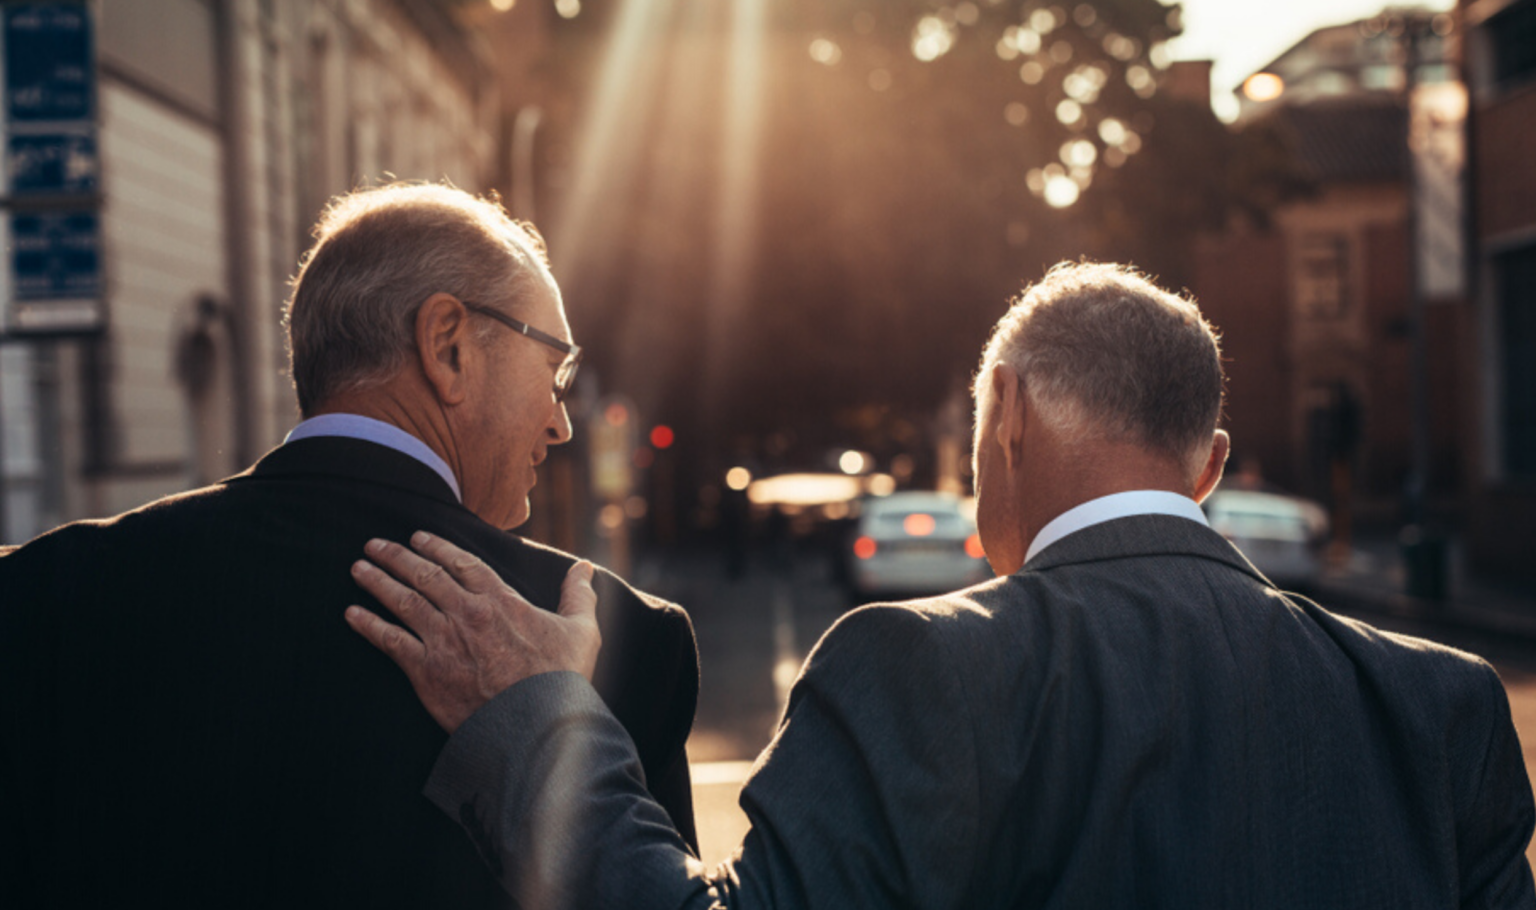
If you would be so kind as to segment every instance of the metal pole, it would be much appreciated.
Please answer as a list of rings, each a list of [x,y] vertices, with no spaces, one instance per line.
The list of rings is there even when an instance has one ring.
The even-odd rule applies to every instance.
[[[1410,383],[1412,431],[1411,469],[1407,492],[1410,525],[1402,536],[1408,595],[1439,603],[1446,598],[1446,560],[1443,540],[1429,529],[1429,496],[1431,472],[1430,420],[1428,392],[1427,315],[1419,265],[1419,182],[1415,144],[1413,98],[1420,55],[1420,42],[1432,25],[1432,18],[1404,13],[1405,64],[1406,68],[1408,233],[1409,320],[1411,343]]]
[[[541,123],[542,113],[538,107],[529,106],[519,110],[514,120],[511,155],[512,172],[511,177],[511,213],[514,218],[536,223],[536,199],[534,183],[536,163],[534,153],[536,132]]]
[[[1419,191],[1416,155],[1414,144],[1413,98],[1419,61],[1419,43],[1427,23],[1405,15],[1407,146],[1407,196],[1409,318],[1411,343],[1410,380],[1412,434],[1411,443],[1411,467],[1408,489],[1409,523],[1422,529],[1426,520],[1430,465],[1426,322],[1426,310],[1419,269],[1419,220],[1418,209]]]
[[[0,547],[8,542],[8,515],[7,511],[9,492],[8,479],[9,471],[5,453],[4,440],[6,420],[4,404],[4,391],[3,387],[4,373],[3,365],[0,365]],[[0,352],[5,349],[0,346]]]
[[[249,62],[249,55],[242,52],[240,30],[243,3],[239,0],[222,0],[213,4],[219,63],[218,90],[221,103],[220,126],[223,149],[223,172],[226,272],[229,291],[232,368],[236,376],[232,397],[236,413],[234,439],[236,462],[242,466],[255,460],[266,440],[259,438],[260,417],[255,413],[262,399],[253,386],[269,380],[254,343],[255,334],[251,329],[260,308],[252,296],[254,266],[250,255],[253,191],[250,187],[250,145],[258,140],[249,130],[249,104],[242,66]]]

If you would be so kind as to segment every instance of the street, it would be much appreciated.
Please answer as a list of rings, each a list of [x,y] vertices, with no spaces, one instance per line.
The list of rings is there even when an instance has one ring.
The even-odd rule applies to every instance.
[[[704,861],[712,863],[725,859],[739,843],[748,825],[737,805],[737,795],[755,757],[769,742],[798,667],[823,632],[852,604],[833,581],[831,561],[822,554],[803,550],[777,570],[763,553],[755,554],[742,578],[728,578],[723,553],[701,550],[640,560],[636,573],[637,585],[682,604],[692,616],[699,644],[702,677],[700,699],[689,751],[694,770],[695,805]],[[1464,631],[1451,631],[1439,625],[1378,614],[1356,613],[1356,617],[1388,631],[1428,638],[1484,656],[1497,668],[1508,692],[1529,773],[1536,774],[1536,641]],[[1536,863],[1536,848],[1527,847],[1527,855]],[[1329,607],[1326,589],[1317,599]]]

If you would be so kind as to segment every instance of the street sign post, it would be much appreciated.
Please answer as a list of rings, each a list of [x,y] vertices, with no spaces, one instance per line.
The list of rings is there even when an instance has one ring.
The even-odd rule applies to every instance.
[[[96,334],[105,326],[101,250],[99,164],[95,119],[95,66],[89,6],[84,2],[0,3],[0,72],[3,78],[3,185],[0,189],[0,229],[8,254],[0,264],[0,338]]]
[[[10,136],[6,146],[7,184],[10,195],[20,198],[60,195],[73,196],[93,196],[98,190],[98,161],[94,136],[89,132],[82,132]]]

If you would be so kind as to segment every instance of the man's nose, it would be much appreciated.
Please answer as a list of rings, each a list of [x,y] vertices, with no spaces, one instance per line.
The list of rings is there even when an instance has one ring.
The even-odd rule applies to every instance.
[[[549,445],[557,445],[566,443],[572,438],[573,430],[565,402],[557,402],[555,411],[549,424],[546,429],[550,439]]]

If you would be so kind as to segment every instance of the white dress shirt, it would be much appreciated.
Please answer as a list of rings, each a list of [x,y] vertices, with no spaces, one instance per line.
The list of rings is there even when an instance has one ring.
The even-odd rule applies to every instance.
[[[373,442],[398,451],[419,461],[429,467],[445,480],[458,500],[462,503],[462,495],[456,477],[445,461],[420,439],[389,423],[355,414],[335,413],[321,415],[302,421],[285,437],[284,444],[307,438],[325,436],[347,437]]]
[[[1208,526],[1208,522],[1199,505],[1188,497],[1167,491],[1151,490],[1140,490],[1112,494],[1083,503],[1061,514],[1047,524],[1036,536],[1027,550],[1025,563],[1054,543],[1071,534],[1096,524],[1119,518],[1145,514],[1169,515],[1188,519]]]

